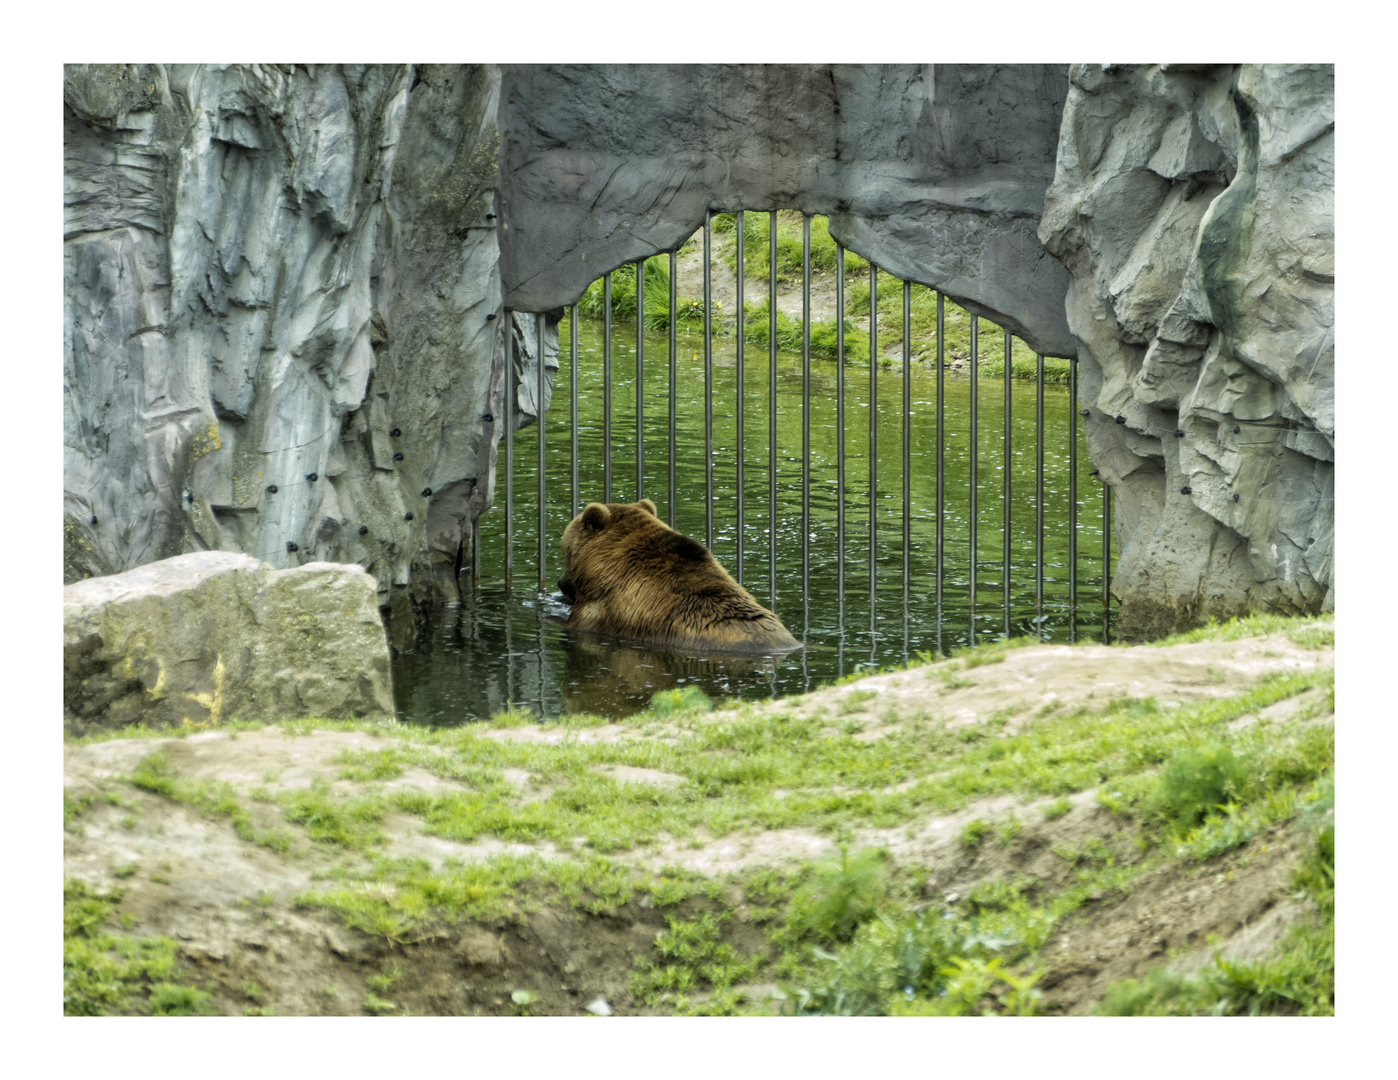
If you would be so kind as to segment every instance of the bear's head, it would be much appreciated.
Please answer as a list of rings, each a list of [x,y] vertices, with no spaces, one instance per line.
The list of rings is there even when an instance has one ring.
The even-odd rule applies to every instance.
[[[656,504],[644,498],[633,504],[612,504],[590,503],[567,525],[562,538],[564,573],[558,582],[559,589],[569,603],[574,603],[580,591],[585,595],[592,590],[586,587],[598,568],[598,556],[615,548],[618,541],[657,531],[671,532],[658,518]]]

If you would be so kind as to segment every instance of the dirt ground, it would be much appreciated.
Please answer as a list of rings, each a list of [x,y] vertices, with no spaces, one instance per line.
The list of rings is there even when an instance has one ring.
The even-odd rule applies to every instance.
[[[703,297],[703,256],[701,231],[696,235],[694,248],[678,256],[676,262],[676,291],[678,296]],[[836,285],[834,272],[812,274],[811,293],[811,318],[813,322],[834,320],[836,310]],[[736,311],[736,273],[716,257],[712,264],[710,288],[713,299],[721,304],[725,311]],[[803,301],[802,289],[799,281],[778,283],[777,309],[794,318],[801,318]],[[766,276],[745,275],[744,292],[747,304],[759,303],[768,297],[769,283]],[[731,246],[733,237],[714,234],[713,249],[716,255],[720,247]],[[867,317],[853,320],[856,326],[867,330]],[[846,273],[847,288],[854,275]]]
[[[64,745],[64,786],[68,796],[120,792],[115,803],[96,798],[64,835],[65,875],[103,889],[120,888],[127,934],[172,937],[193,978],[226,1014],[246,1011],[250,983],[261,989],[258,1005],[279,1014],[363,1014],[368,979],[392,964],[402,973],[391,994],[399,1012],[421,1014],[511,1014],[520,1011],[511,991],[527,985],[536,993],[533,1014],[645,1013],[627,991],[627,978],[666,926],[665,915],[695,917],[710,901],[698,897],[661,912],[642,897],[603,917],[551,905],[508,918],[444,926],[426,939],[402,945],[346,926],[335,914],[296,905],[295,896],[363,857],[328,844],[300,843],[286,856],[241,840],[227,819],[212,817],[122,782],[144,756],[162,749],[181,778],[227,781],[243,797],[258,786],[274,794],[320,782],[348,797],[364,786],[341,777],[337,754],[389,745],[392,730],[290,732],[268,729]],[[1276,634],[1238,641],[1135,648],[1036,646],[1010,651],[1004,661],[966,670],[954,686],[930,668],[874,676],[760,708],[809,714],[824,708],[863,725],[859,738],[878,739],[916,715],[936,714],[952,729],[996,719],[1008,731],[1032,724],[1047,704],[1069,707],[1127,696],[1155,696],[1163,707],[1235,693],[1269,673],[1333,667],[1333,647],[1304,648]],[[1303,848],[1299,835],[1278,828],[1211,862],[1150,876],[1125,896],[1093,898],[1089,918],[1069,921],[1040,985],[1052,1012],[1089,1012],[1110,981],[1140,975],[1168,959],[1185,968],[1222,953],[1245,958],[1261,955],[1302,911],[1287,885]],[[1026,811],[1042,802],[1005,796],[888,829],[862,829],[854,844],[883,846],[898,865],[926,867],[929,903],[964,894],[979,881],[1024,873],[1051,883],[1069,871],[1053,849],[1111,835],[1120,823],[1087,789],[1071,797],[1072,809],[1053,820]],[[676,865],[719,879],[730,871],[758,866],[792,868],[835,851],[835,839],[813,831],[745,829],[720,837],[684,836],[607,857],[647,869]],[[421,819],[402,813],[382,821],[384,856],[469,861],[509,851],[562,860],[574,856],[553,846],[486,839],[463,844],[423,834]],[[611,724],[590,729],[506,728],[490,733],[498,739],[612,741],[636,737],[636,728]],[[1024,824],[1010,842],[967,849],[955,840],[968,821],[1005,819],[1014,813]],[[374,786],[435,792],[461,785],[420,768]],[[598,767],[619,781],[661,786],[683,783],[683,777],[616,764]],[[761,928],[734,917],[727,941],[750,952],[764,948]],[[1305,694],[1235,722],[1240,725],[1281,720],[1309,703]],[[522,769],[508,776],[524,801],[549,797]],[[276,803],[252,801],[255,826],[284,825]],[[730,885],[736,916],[742,916],[743,892]],[[758,1000],[772,987],[749,987],[750,998]],[[839,708],[854,693],[858,708]]]

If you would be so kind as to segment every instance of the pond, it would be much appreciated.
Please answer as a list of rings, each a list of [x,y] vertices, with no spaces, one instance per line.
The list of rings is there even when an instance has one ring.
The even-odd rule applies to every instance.
[[[461,568],[463,602],[440,612],[392,667],[400,719],[443,726],[479,720],[511,707],[544,716],[583,711],[614,717],[642,710],[655,692],[694,684],[714,698],[761,698],[799,693],[847,675],[994,638],[1038,633],[1048,641],[1099,639],[1109,632],[1112,610],[1103,608],[1102,494],[1077,431],[1077,608],[1069,604],[1069,390],[1053,383],[1045,386],[1043,608],[1036,603],[1036,387],[1032,381],[1012,380],[1009,606],[1003,592],[1004,453],[1003,381],[979,376],[975,611],[970,603],[970,380],[965,372],[945,372],[942,618],[936,598],[936,371],[914,364],[911,377],[909,589],[903,592],[902,371],[877,373],[876,552],[870,589],[869,368],[845,365],[845,543],[838,551],[836,364],[811,360],[809,589],[803,590],[801,555],[801,357],[778,353],[775,595],[769,570],[768,353],[749,344],[744,350],[743,559],[739,568],[735,437],[736,361],[733,335],[715,339],[713,349],[713,554],[807,646],[781,658],[688,658],[566,633],[555,584],[562,571],[559,539],[572,513],[569,413],[569,325],[564,319],[554,400],[545,417],[547,596],[538,594],[537,425],[515,433],[514,587],[505,587],[504,476],[497,478],[497,505],[481,517],[479,586],[473,589],[470,565]],[[677,530],[705,540],[703,335],[678,334],[676,505],[668,497],[668,335],[647,333],[644,345],[643,492]],[[579,506],[603,499],[602,323],[580,319],[578,332]],[[628,323],[612,327],[612,502],[636,500],[635,327]],[[844,602],[839,602],[840,559],[844,564]]]

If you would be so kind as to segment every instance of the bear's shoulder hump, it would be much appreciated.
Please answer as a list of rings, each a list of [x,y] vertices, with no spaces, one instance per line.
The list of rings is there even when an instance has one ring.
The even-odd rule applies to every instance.
[[[697,563],[706,562],[709,557],[709,552],[705,546],[692,538],[677,532],[670,532],[664,538],[662,545],[665,552],[685,562]]]

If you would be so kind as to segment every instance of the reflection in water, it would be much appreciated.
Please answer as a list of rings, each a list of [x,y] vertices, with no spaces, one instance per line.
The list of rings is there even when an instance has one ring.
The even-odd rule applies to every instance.
[[[481,518],[481,587],[473,591],[469,566],[461,574],[463,602],[439,613],[419,635],[417,647],[393,661],[399,718],[412,723],[448,725],[480,720],[513,705],[546,716],[581,710],[617,716],[643,709],[654,692],[694,683],[712,697],[762,698],[800,693],[856,671],[1009,634],[1068,641],[1102,634],[1101,486],[1080,443],[1077,458],[1077,593],[1074,607],[1068,574],[1070,400],[1060,385],[1045,389],[1043,604],[1035,599],[1035,385],[1012,384],[1009,605],[1003,604],[1004,428],[1001,381],[981,376],[975,608],[971,606],[969,387],[964,377],[946,374],[943,509],[945,558],[940,619],[936,598],[935,371],[915,367],[912,373],[910,587],[905,599],[902,583],[901,373],[879,372],[875,590],[870,590],[867,367],[846,372],[844,551],[836,543],[838,456],[833,363],[812,361],[809,590],[803,590],[801,567],[801,358],[779,353],[776,593],[768,586],[767,357],[755,357],[745,372],[744,565],[738,567],[734,405],[737,389],[730,343],[715,347],[713,553],[807,648],[779,660],[681,658],[632,646],[574,638],[561,628],[568,608],[528,587],[537,557],[537,426],[515,436],[514,590],[505,590],[503,480],[497,486],[498,505]],[[646,338],[644,492],[677,529],[702,541],[705,531],[702,340],[679,337],[675,506],[668,500],[666,338]],[[600,329],[584,322],[579,332],[579,504],[602,498],[602,397]],[[613,502],[636,499],[634,326],[623,326],[614,334],[612,376]],[[547,580],[556,581],[562,571],[558,541],[572,514],[567,399],[560,395],[546,417]],[[571,362],[565,335],[556,386],[566,395]],[[844,603],[839,600],[839,569],[844,565]]]
[[[400,719],[430,726],[448,726],[483,719],[512,706],[543,715],[584,712],[620,717],[645,709],[655,692],[694,685],[713,698],[768,698],[778,691],[776,674],[783,659],[798,664],[803,652],[782,657],[748,656],[683,656],[597,636],[572,634],[561,627],[568,608],[554,597],[540,600],[531,593],[484,586],[474,597],[467,588],[463,603],[443,609],[433,623],[420,630],[417,648],[394,659],[394,687]]]
[[[645,708],[655,692],[693,685],[715,699],[746,695],[743,691],[756,688],[759,697],[768,697],[777,666],[784,657],[746,656],[716,657],[681,656],[605,639],[573,635],[566,643],[566,699],[568,712],[585,712],[612,716],[625,715]]]

